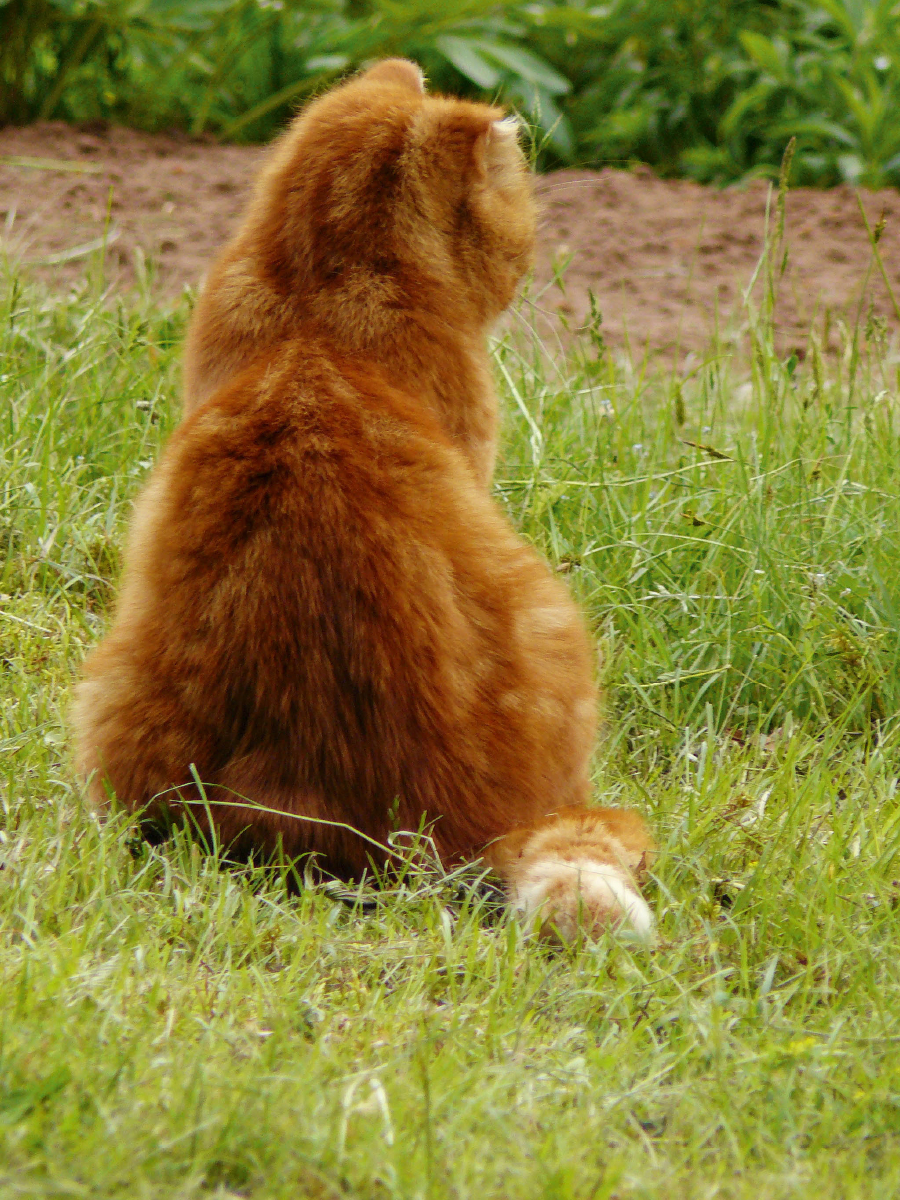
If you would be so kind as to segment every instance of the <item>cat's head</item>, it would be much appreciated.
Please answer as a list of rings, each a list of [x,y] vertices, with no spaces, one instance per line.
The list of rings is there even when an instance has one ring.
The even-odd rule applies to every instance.
[[[379,297],[386,306],[399,309],[430,307],[479,321],[493,320],[509,303],[534,254],[535,213],[530,174],[519,146],[517,122],[498,108],[426,93],[422,72],[410,61],[396,59],[384,61],[313,101],[286,132],[261,180],[256,203],[259,253],[264,257],[266,273],[286,291],[299,292],[314,303]]]

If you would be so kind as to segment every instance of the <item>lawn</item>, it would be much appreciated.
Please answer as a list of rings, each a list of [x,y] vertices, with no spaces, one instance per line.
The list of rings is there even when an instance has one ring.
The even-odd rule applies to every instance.
[[[0,1197],[276,1197],[494,1200],[717,1197],[894,1197],[900,1190],[900,720],[900,498],[897,477],[900,378],[896,349],[862,302],[855,327],[821,328],[790,354],[775,354],[778,272],[764,262],[754,299],[703,356],[669,367],[607,352],[598,322],[552,356],[529,333],[529,303],[494,349],[506,423],[496,493],[517,526],[567,579],[584,607],[603,655],[607,723],[595,763],[596,795],[645,811],[661,842],[648,892],[660,918],[655,949],[612,937],[559,952],[534,942],[469,878],[447,878],[412,853],[407,874],[367,909],[335,901],[320,887],[289,896],[282,871],[225,870],[186,837],[149,849],[122,815],[100,824],[67,764],[66,707],[79,662],[107,621],[130,502],[177,417],[179,344],[191,299],[163,308],[151,288],[124,299],[106,294],[99,260],[82,288],[54,296],[8,268],[0,281],[0,643]]]

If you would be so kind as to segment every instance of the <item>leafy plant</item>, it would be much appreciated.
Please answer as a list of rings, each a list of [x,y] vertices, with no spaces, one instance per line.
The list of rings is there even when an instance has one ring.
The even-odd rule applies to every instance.
[[[692,147],[716,144],[716,127],[720,114],[733,101],[738,85],[734,69],[746,57],[738,36],[742,28],[765,33],[777,30],[785,19],[776,8],[749,0],[676,0],[664,5],[658,0],[615,0],[601,10],[585,5],[544,4],[533,10],[534,40],[551,62],[564,67],[574,86],[565,110],[578,134],[578,157],[588,161],[617,163],[634,159],[654,163],[669,171],[680,170],[680,156]]]
[[[97,116],[116,101],[114,85],[126,70],[128,60],[143,67],[146,80],[158,82],[162,70],[188,55],[202,36],[209,36],[234,4],[232,0],[23,0],[0,0],[0,120],[17,121],[61,115]]]
[[[752,85],[740,94],[723,117],[719,127],[721,145],[738,138],[756,138],[756,160],[768,164],[789,136],[797,136],[797,178],[810,182],[848,182],[877,188],[900,179],[900,130],[896,118],[900,98],[900,7],[895,0],[820,0],[815,4],[797,5],[803,20],[792,41],[743,30],[740,36],[751,65],[744,73]]]
[[[900,127],[893,117],[900,101],[900,3],[896,0],[617,0],[596,7],[587,0],[496,3],[492,0],[461,0],[451,8],[440,0],[73,0],[0,0],[0,120],[19,122],[54,116],[76,121],[106,119],[150,129],[174,127],[231,138],[263,139],[272,135],[304,98],[367,61],[387,55],[407,55],[423,64],[434,88],[510,103],[526,115],[537,135],[540,165],[648,162],[664,174],[686,174],[705,182],[725,182],[750,174],[775,175],[788,138],[797,137],[794,180],[824,185],[844,181],[874,186],[900,182]]]
[[[173,123],[198,134],[210,128],[229,136],[267,136],[299,98],[368,60],[389,55],[405,55],[419,60],[440,87],[504,97],[528,114],[561,156],[574,150],[571,130],[556,101],[572,88],[567,78],[523,43],[527,26],[510,21],[504,9],[484,0],[463,0],[451,10],[440,0],[315,0],[309,4],[269,0],[26,0],[18,5],[8,0],[0,6],[0,117],[13,121],[60,116],[72,119],[116,119],[154,129]]]

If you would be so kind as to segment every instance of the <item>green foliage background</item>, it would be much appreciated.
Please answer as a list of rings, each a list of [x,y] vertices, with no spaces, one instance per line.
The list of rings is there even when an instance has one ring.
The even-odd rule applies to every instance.
[[[107,119],[153,130],[171,128],[252,140],[269,138],[305,96],[372,58],[398,53],[418,59],[437,88],[505,100],[528,115],[535,128],[541,166],[647,161],[663,174],[687,175],[706,182],[725,182],[750,174],[775,174],[787,139],[798,137],[794,182],[824,185],[845,181],[873,187],[900,183],[900,123],[892,118],[900,101],[900,4],[895,0],[614,0],[607,4],[465,0],[264,0],[0,0],[0,122],[56,117],[77,121]]]

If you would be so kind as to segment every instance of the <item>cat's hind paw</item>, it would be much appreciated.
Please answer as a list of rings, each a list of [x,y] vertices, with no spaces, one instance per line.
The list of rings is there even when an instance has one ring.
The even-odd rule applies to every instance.
[[[580,932],[595,937],[612,928],[624,929],[644,942],[652,942],[654,934],[654,922],[652,912],[627,872],[611,863],[588,858],[570,859],[547,857],[531,861],[516,881],[514,907],[529,928],[539,925],[541,935],[568,943],[575,940]]]

